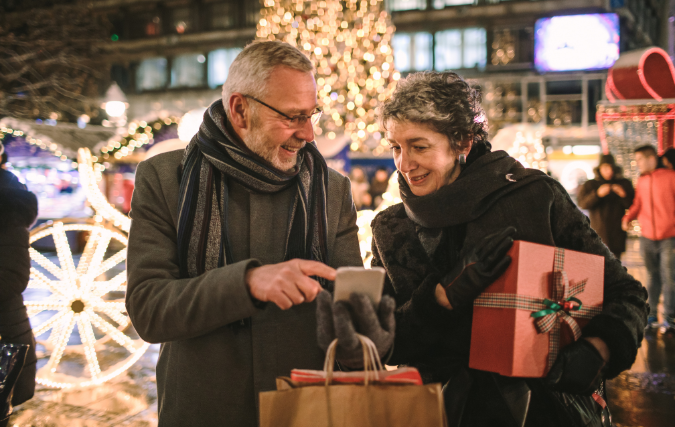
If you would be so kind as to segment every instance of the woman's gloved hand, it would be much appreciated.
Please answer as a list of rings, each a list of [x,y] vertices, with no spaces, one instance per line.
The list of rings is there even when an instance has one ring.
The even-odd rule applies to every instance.
[[[317,328],[319,345],[325,352],[332,341],[337,337],[338,341],[336,352],[336,357],[338,361],[351,369],[358,369],[363,368],[363,352],[361,344],[356,334],[367,336],[375,345],[380,357],[384,357],[393,345],[395,330],[395,321],[394,317],[395,301],[391,296],[383,296],[376,310],[368,295],[357,293],[351,293],[349,301],[333,301],[333,297],[328,291],[322,291],[317,298]]]
[[[606,368],[606,362],[595,346],[586,339],[582,338],[562,349],[546,378],[546,382],[555,390],[574,394],[590,395],[599,388]]]
[[[506,254],[513,244],[513,235],[517,230],[513,227],[509,227],[501,231],[487,236],[475,247],[462,255],[459,263],[441,281],[441,285],[444,289],[450,308],[454,309],[471,304],[480,293],[497,279],[508,268],[512,258]]]

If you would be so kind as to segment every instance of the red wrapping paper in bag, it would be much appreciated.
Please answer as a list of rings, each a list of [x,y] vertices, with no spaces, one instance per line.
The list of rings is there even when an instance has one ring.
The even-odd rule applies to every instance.
[[[474,305],[469,367],[513,377],[545,377],[561,349],[580,337],[582,329],[591,318],[601,312],[603,300],[604,274],[604,257],[517,240],[509,252],[512,262],[504,274],[477,298]]]

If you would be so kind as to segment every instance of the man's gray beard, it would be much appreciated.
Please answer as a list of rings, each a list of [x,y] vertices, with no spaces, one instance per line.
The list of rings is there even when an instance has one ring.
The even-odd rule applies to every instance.
[[[244,139],[246,146],[252,151],[266,161],[275,168],[281,171],[286,172],[292,169],[296,166],[297,154],[294,160],[291,160],[287,162],[282,162],[279,158],[277,154],[279,147],[269,143],[265,135],[258,127],[254,125],[251,132]],[[296,138],[292,137],[287,141],[292,141],[294,142],[290,145],[297,146],[299,141]]]

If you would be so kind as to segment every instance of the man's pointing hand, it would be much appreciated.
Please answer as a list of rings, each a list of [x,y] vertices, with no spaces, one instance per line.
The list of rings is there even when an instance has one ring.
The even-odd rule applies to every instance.
[[[318,276],[330,280],[335,280],[336,270],[320,262],[298,259],[294,259],[286,262],[253,268],[246,273],[246,282],[253,298],[264,302],[269,301],[278,305],[281,309],[285,310],[302,303],[313,301],[322,289],[319,283],[308,276]]]

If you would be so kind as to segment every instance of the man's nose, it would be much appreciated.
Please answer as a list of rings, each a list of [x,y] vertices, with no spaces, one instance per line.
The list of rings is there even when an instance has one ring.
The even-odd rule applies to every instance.
[[[314,141],[314,134],[313,125],[308,118],[303,125],[295,132],[295,136],[299,139],[309,142]]]

